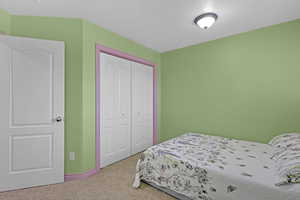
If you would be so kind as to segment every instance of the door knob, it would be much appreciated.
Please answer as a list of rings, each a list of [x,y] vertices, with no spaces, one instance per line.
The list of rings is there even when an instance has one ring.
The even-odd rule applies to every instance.
[[[60,116],[56,117],[55,121],[58,122],[62,122],[63,120],[64,119]]]

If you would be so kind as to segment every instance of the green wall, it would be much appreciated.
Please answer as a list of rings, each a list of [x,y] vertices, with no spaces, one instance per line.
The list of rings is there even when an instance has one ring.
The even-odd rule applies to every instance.
[[[295,131],[300,132],[300,86],[300,20],[273,26],[209,42],[169,52],[162,54],[162,134],[161,139],[165,140],[189,131],[194,132],[199,132],[261,142],[266,142],[273,136],[285,132]]]
[[[0,7],[0,34],[1,32],[6,34],[10,33],[10,27],[11,19],[11,15],[7,12],[3,10]]]
[[[83,144],[84,148],[83,149],[85,157],[84,158],[84,169],[87,170],[95,167],[95,162],[95,63],[95,44],[100,44],[112,48],[117,49],[132,55],[140,57],[155,63],[158,65],[158,69],[159,71],[160,58],[160,54],[150,49],[143,47],[143,46],[131,41],[91,23],[84,21],[83,26],[83,50],[84,48],[83,55],[83,97],[83,131],[84,135]],[[158,81],[158,89],[160,86],[160,81]]]

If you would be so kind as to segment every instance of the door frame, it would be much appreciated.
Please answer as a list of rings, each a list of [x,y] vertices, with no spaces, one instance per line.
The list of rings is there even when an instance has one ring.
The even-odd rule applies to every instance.
[[[96,99],[96,138],[96,168],[97,172],[99,170],[101,166],[100,159],[100,150],[101,152],[100,143],[101,136],[100,129],[100,102],[101,98],[100,93],[100,54],[103,53],[135,62],[146,65],[153,68],[153,145],[157,144],[157,89],[157,66],[156,64],[141,58],[134,56],[128,54],[115,49],[110,48],[102,45],[96,44]]]

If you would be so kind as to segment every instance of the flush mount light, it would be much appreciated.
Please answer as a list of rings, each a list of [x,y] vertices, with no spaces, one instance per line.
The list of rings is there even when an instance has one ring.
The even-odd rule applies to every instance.
[[[211,27],[214,24],[218,17],[217,14],[213,13],[206,13],[202,14],[198,16],[194,19],[194,23],[199,26],[199,27],[203,29],[207,29]]]

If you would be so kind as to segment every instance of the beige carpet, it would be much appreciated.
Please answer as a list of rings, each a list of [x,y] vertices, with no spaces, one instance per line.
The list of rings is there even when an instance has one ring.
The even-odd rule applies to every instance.
[[[152,187],[145,184],[142,184],[141,188],[135,189],[131,187],[133,178],[135,171],[135,167],[138,157],[139,156],[133,156],[126,160],[121,161],[103,169],[97,174],[85,179],[81,180],[72,181],[60,184],[51,185],[32,188],[8,192],[0,193],[0,200],[175,200],[172,197]]]

